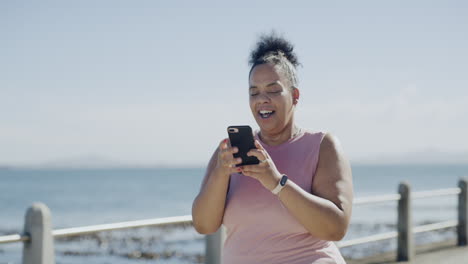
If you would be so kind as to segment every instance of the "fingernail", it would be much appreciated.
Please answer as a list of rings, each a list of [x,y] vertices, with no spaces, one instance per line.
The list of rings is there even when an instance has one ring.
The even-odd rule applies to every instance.
[[[226,139],[224,139],[224,143],[227,143],[228,140]]]
[[[237,168],[237,171],[240,172],[241,170],[241,168]]]
[[[237,158],[236,160],[237,162],[241,162],[243,160],[241,158]]]

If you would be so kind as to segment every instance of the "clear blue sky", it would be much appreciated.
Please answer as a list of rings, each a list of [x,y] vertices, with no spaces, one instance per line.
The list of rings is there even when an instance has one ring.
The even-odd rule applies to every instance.
[[[258,35],[274,29],[282,33],[293,42],[303,67],[299,71],[302,96],[297,111],[297,121],[303,127],[331,132],[340,139],[347,154],[353,162],[371,157],[421,151],[468,152],[468,1],[298,1],[293,4],[285,1],[232,1],[228,3],[197,1],[0,1],[0,164],[24,165],[85,156],[100,156],[125,162],[143,164],[205,164],[219,141],[226,136],[225,128],[232,124],[248,124],[257,127],[248,109],[247,79],[247,56]]]

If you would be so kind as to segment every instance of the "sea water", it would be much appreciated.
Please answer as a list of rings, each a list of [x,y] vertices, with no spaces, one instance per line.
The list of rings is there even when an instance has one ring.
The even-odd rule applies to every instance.
[[[0,235],[14,234],[22,231],[26,209],[34,202],[39,201],[44,203],[51,209],[53,229],[163,217],[189,215],[193,199],[197,195],[204,173],[204,168],[157,168],[153,169],[60,169],[48,170],[8,169],[0,170]],[[105,232],[88,236],[56,240],[55,245],[57,263],[77,264],[82,263],[154,263],[156,258],[158,263],[195,263],[201,261],[204,253],[203,236],[196,233],[192,227],[144,228],[113,232]],[[353,165],[353,181],[355,198],[397,193],[399,182],[405,181],[411,184],[412,191],[421,191],[457,187],[457,183],[460,178],[468,175],[468,165]],[[395,201],[372,205],[359,205],[354,207],[351,224],[345,240],[383,232],[394,231],[397,217]],[[413,223],[417,225],[456,219],[457,198],[453,196],[414,200],[413,205]],[[0,263],[21,263],[21,244],[0,244]],[[439,233],[426,236],[421,240],[436,240],[454,236],[454,233]],[[342,249],[343,255],[350,254],[354,257],[364,256],[368,250]],[[391,250],[395,247],[394,241],[377,247]]]

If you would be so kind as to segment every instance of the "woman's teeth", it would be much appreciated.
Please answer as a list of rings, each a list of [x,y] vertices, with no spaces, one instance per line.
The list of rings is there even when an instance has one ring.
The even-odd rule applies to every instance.
[[[263,118],[267,118],[271,116],[274,112],[275,111],[264,110],[260,110],[262,111],[259,111],[260,116]]]

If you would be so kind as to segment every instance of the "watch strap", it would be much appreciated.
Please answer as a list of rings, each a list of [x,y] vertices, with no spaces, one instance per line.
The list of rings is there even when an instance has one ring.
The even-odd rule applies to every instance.
[[[278,195],[280,191],[284,188],[288,179],[287,175],[283,174],[281,180],[279,181],[277,186],[272,190],[271,191],[274,195]]]

